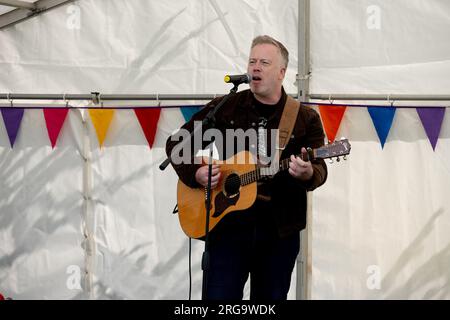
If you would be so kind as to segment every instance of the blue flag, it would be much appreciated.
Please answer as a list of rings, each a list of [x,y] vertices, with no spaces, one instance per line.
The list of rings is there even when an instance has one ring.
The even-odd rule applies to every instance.
[[[396,109],[397,108],[391,107],[367,107],[369,113],[371,117],[381,143],[383,149],[387,137],[391,128]]]
[[[201,105],[192,105],[188,106],[180,107],[181,111],[186,122],[187,122],[191,119],[193,115],[199,111],[200,111],[201,107]]]

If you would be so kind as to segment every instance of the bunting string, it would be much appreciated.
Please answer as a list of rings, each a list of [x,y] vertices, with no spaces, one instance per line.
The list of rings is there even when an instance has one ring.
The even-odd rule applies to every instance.
[[[425,131],[432,147],[434,151],[436,146],[445,113],[447,107],[437,106],[420,107],[404,106],[381,106],[330,104],[322,104],[318,105],[324,130],[329,141],[333,142],[341,123],[345,111],[347,107],[355,107],[366,108],[370,116],[383,149],[394,119],[396,109],[409,108],[415,108],[418,114]],[[316,105],[318,104],[302,103],[308,105]]]
[[[133,110],[140,125],[150,148],[153,146],[162,109],[171,108],[178,108],[186,122],[190,120],[194,114],[201,110],[204,105],[152,106],[140,106],[100,107],[96,106],[76,107],[68,105],[64,107],[52,105],[40,106],[34,105],[22,106],[17,106],[0,107],[3,120],[10,143],[12,149],[20,131],[21,123],[26,109],[42,109],[44,116],[51,147],[55,148],[58,137],[64,125],[69,109],[88,109],[89,115],[97,136],[100,148],[103,144],[116,110]],[[339,130],[341,123],[345,117],[345,112],[348,107],[357,107],[366,108],[380,140],[381,148],[384,148],[391,127],[394,121],[396,109],[415,108],[433,150],[435,150],[441,129],[447,106],[409,106],[363,105],[302,103],[302,105],[317,106],[327,139],[333,143]]]

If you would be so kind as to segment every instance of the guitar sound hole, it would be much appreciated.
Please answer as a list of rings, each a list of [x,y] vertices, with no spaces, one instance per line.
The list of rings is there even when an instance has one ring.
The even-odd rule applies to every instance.
[[[238,194],[241,184],[240,178],[237,174],[233,173],[229,175],[226,178],[224,185],[224,192],[227,197],[232,197]]]

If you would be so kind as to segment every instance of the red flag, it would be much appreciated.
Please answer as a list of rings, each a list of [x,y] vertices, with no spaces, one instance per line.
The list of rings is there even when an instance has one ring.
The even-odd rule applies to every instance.
[[[134,109],[135,112],[150,147],[151,148],[153,144],[156,135],[157,125],[160,115],[161,108],[157,107],[152,108],[138,108]]]
[[[58,137],[66,117],[69,109],[65,108],[44,108],[43,110],[47,129],[49,137],[51,142],[52,148],[54,148]]]
[[[347,106],[337,106],[323,105],[319,105],[319,109],[323,124],[325,132],[329,141],[332,142],[334,141],[345,111]]]

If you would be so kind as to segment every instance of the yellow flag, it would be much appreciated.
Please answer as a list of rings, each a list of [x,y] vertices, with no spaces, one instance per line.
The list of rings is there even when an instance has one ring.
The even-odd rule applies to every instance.
[[[93,124],[96,131],[100,147],[101,147],[104,141],[108,129],[111,121],[114,114],[114,109],[89,109],[89,113]]]

